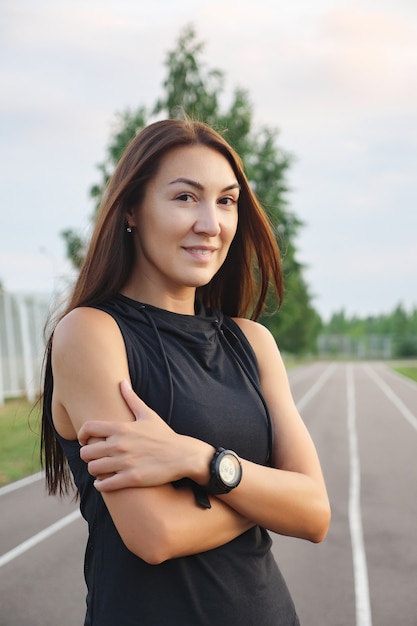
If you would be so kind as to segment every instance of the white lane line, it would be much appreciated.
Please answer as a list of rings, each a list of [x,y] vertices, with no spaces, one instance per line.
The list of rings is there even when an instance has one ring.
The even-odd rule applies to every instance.
[[[81,515],[78,509],[76,510],[33,536],[6,553],[0,556],[0,567],[5,565],[25,552],[51,536],[66,526],[78,519]]]
[[[367,566],[362,524],[360,497],[360,466],[356,420],[355,397],[355,389],[352,365],[348,364],[346,370],[347,394],[347,423],[349,446],[350,476],[349,501],[349,521],[351,537],[354,577],[356,609],[356,626],[372,626]]]
[[[364,368],[368,374],[397,408],[403,416],[416,431],[417,429],[417,418],[408,408],[403,402],[400,398],[389,386],[375,371],[371,366],[367,365],[363,365]]]
[[[14,491],[20,488],[24,487],[33,483],[39,480],[44,477],[44,472],[42,471],[35,474],[31,475],[27,477],[11,483],[0,488],[0,496]]]
[[[323,386],[333,372],[337,364],[332,363],[325,369],[317,380],[297,403],[296,402],[297,409],[301,412],[305,407],[318,392]]]

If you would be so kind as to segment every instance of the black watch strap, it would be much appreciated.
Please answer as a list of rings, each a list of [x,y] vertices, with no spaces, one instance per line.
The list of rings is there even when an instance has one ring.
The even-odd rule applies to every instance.
[[[211,509],[211,504],[207,492],[204,487],[199,485],[190,479],[185,478],[174,481],[172,484],[176,489],[187,488],[192,490],[196,503],[201,507],[207,509]]]

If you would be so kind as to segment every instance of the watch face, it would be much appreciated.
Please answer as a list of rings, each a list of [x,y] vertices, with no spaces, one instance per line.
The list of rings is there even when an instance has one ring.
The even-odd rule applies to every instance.
[[[219,471],[219,475],[224,484],[228,486],[234,486],[240,477],[241,467],[238,459],[232,454],[229,454],[222,457],[220,461],[218,471]]]

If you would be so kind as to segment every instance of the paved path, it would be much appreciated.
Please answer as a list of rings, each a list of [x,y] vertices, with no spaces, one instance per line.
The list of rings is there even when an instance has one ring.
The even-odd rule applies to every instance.
[[[317,364],[291,374],[293,394],[300,405],[302,413],[318,449],[332,505],[332,524],[327,538],[322,544],[316,545],[293,539],[276,537],[274,550],[297,604],[302,626],[417,626],[417,543],[415,538],[417,527],[417,385],[393,373],[382,364],[326,365]],[[311,395],[313,379],[317,380],[316,395]]]
[[[274,536],[274,552],[294,597],[303,626],[417,626],[417,470],[417,385],[393,373],[383,364],[338,364],[317,363],[290,371],[290,379],[294,396],[318,449],[330,495],[333,513],[331,529],[324,543],[317,545],[290,538]],[[0,626],[82,626],[85,593],[82,570],[83,553],[86,537],[85,522],[78,516],[76,503],[48,497],[44,493],[42,480],[37,475],[27,482],[0,489]]]

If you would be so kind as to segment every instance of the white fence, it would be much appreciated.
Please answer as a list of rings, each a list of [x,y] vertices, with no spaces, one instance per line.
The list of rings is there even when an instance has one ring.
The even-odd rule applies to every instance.
[[[344,335],[338,335],[322,335],[318,337],[317,348],[319,356],[329,358],[338,357],[351,358],[360,360],[367,359],[391,359],[393,352],[392,337],[388,335],[367,335],[359,337],[351,337]]]
[[[21,397],[26,396],[30,401],[34,401],[40,392],[42,364],[45,344],[44,339],[44,329],[51,306],[51,296],[14,294],[8,293],[0,290],[0,405],[6,398]]]

